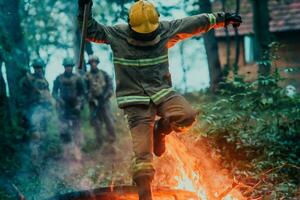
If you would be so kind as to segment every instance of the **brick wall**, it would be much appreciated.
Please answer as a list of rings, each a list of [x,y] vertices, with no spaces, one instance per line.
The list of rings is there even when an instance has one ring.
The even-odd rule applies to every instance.
[[[273,66],[279,68],[281,75],[287,79],[283,85],[288,85],[290,84],[296,86],[298,91],[300,92],[300,39],[299,34],[300,36],[300,31],[293,31],[289,32],[279,33],[274,33],[274,39],[283,45],[278,52],[279,60],[274,61]],[[245,77],[245,81],[252,81],[257,78],[257,74],[258,68],[256,63],[246,63],[244,53],[244,45],[243,36],[241,36],[240,51],[239,70],[239,74]],[[219,51],[221,63],[223,67],[226,63],[226,42],[224,38],[218,38]],[[233,38],[231,38],[231,46],[230,44],[231,53],[230,60],[232,66],[235,56],[235,42]],[[291,68],[295,70],[294,72],[287,72],[287,68]],[[230,74],[229,78],[232,78],[232,74]]]

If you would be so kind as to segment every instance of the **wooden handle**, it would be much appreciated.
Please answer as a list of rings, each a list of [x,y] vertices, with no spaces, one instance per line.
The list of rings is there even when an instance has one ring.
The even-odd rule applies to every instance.
[[[84,11],[83,25],[82,27],[81,38],[80,51],[78,67],[79,70],[82,70],[84,58],[85,45],[86,41],[87,30],[87,26],[88,20],[90,13],[91,4],[85,4]]]

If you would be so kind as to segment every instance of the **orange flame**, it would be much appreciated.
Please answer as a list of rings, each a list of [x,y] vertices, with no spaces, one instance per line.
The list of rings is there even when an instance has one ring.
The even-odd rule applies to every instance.
[[[155,161],[156,173],[154,181],[154,187],[165,186],[175,189],[180,189],[193,192],[202,200],[208,199],[209,200],[220,200],[224,199],[229,200],[245,200],[240,193],[232,187],[233,183],[226,172],[219,167],[216,161],[212,159],[206,146],[199,146],[195,147],[192,142],[188,142],[181,139],[175,135],[171,135],[167,137],[167,151],[165,155]]]

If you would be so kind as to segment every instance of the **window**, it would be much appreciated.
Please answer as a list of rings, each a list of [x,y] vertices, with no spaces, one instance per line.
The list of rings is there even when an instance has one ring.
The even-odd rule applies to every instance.
[[[256,48],[254,35],[246,35],[244,38],[244,50],[245,62],[248,64],[254,63],[256,60]]]

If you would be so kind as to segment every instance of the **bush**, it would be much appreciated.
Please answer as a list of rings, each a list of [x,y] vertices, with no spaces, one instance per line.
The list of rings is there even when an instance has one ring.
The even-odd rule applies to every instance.
[[[268,77],[262,77],[254,83],[247,83],[239,79],[229,83],[224,83],[219,96],[215,97],[206,96],[203,103],[199,106],[204,113],[201,117],[199,127],[200,131],[206,133],[206,137],[212,139],[214,146],[221,155],[224,167],[234,169],[233,174],[245,196],[254,198],[261,197],[268,197],[271,199],[294,199],[300,182],[300,95],[288,96],[285,89],[277,85],[281,79],[276,70],[274,74]]]

